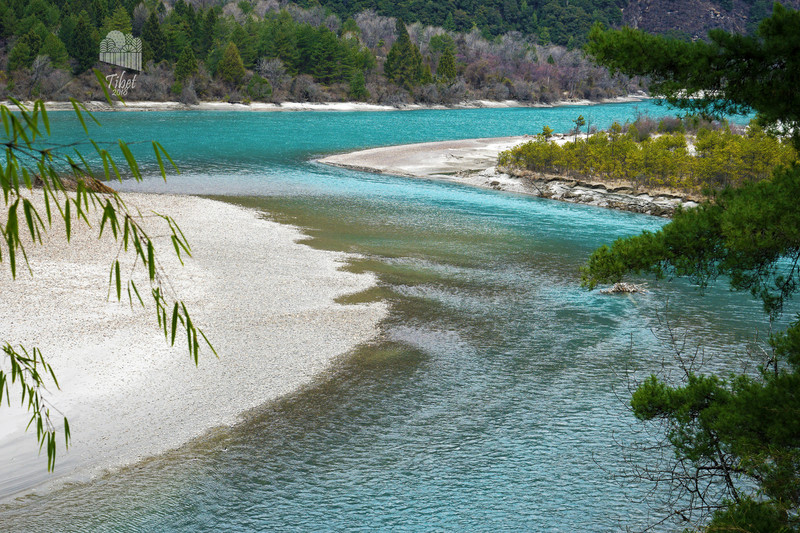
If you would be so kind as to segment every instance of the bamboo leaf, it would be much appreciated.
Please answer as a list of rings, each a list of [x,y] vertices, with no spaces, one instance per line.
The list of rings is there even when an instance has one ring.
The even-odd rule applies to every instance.
[[[108,88],[108,84],[106,79],[98,69],[94,68],[93,71],[104,93],[106,100],[110,106],[113,106],[113,101],[109,92]],[[121,96],[117,95],[120,99],[121,101]]]
[[[141,181],[142,177],[137,163],[129,148],[126,143],[119,139],[118,143],[121,149],[130,169],[137,181]]]
[[[69,98],[72,104],[79,121],[81,124],[86,134],[88,135],[88,129],[84,119],[78,101],[73,98]]]
[[[174,345],[177,329],[178,315],[179,307],[177,302],[175,302],[173,309],[172,321],[171,328],[171,345],[175,346]]]
[[[180,171],[177,165],[173,160],[169,154],[163,147],[161,144],[156,141],[152,142],[156,148],[157,147],[163,154],[168,160],[171,164],[176,173],[180,174]]]
[[[138,300],[140,303],[142,307],[144,307],[144,303],[142,298],[135,284],[132,279],[129,283],[130,286],[133,290],[136,295]]]
[[[159,151],[157,143],[154,140],[152,144],[154,150],[162,177],[166,183],[167,178],[162,158]]]
[[[121,300],[121,284],[120,267],[119,260],[115,260],[115,266],[116,286],[117,300]]]
[[[155,267],[154,248],[152,242],[148,240],[147,247],[147,260],[149,272],[149,277],[151,281],[155,279]]]
[[[68,198],[65,202],[65,208],[63,214],[65,224],[65,228],[67,240],[69,243],[71,236],[71,210],[70,206],[71,202]]]
[[[44,102],[41,100],[37,100],[35,107],[37,104],[42,115],[42,121],[45,127],[47,134],[50,135],[51,133],[50,127],[49,120]]]

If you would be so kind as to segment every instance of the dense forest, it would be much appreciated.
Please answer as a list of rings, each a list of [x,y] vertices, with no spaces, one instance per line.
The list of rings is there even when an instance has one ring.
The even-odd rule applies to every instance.
[[[362,11],[345,20],[320,5],[305,10],[293,4],[280,5],[273,0],[241,1],[222,4],[199,1],[166,3],[156,0],[0,0],[0,63],[4,76],[0,88],[4,97],[63,99],[99,99],[102,95],[91,69],[100,66],[106,75],[114,71],[113,66],[98,63],[100,40],[113,30],[141,38],[143,72],[138,73],[129,100],[178,100],[190,104],[200,99],[238,101],[327,101],[358,100],[395,105],[416,101],[431,104],[450,104],[468,99],[515,100],[527,102],[548,102],[565,99],[596,99],[627,94],[640,88],[638,81],[622,76],[611,77],[605,69],[592,65],[580,50],[569,50],[563,46],[538,44],[536,40],[515,32],[488,39],[478,28],[462,33],[379,15],[372,11]]]
[[[640,79],[612,75],[586,58],[580,48],[592,24],[598,21],[613,27],[624,22],[624,9],[635,0],[452,0],[440,3],[405,0],[393,3],[381,1],[300,0],[302,5],[271,0],[235,0],[227,3],[205,0],[0,0],[0,98],[100,99],[102,95],[91,69],[99,66],[107,76],[115,72],[112,66],[99,63],[99,42],[113,29],[142,39],[143,72],[128,75],[132,100],[175,100],[194,104],[197,100],[254,101],[332,101],[355,100],[394,105],[407,103],[444,104],[483,99],[545,103],[568,99],[600,99],[628,94],[647,87]],[[744,7],[761,16],[768,12],[763,0],[717,2],[738,12]],[[649,2],[647,13],[662,5],[666,2]],[[644,25],[649,17],[639,16],[637,23]]]

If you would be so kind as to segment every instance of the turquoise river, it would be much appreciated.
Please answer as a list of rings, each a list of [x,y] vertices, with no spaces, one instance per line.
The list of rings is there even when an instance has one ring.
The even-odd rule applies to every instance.
[[[94,481],[16,500],[0,508],[0,529],[10,531],[616,531],[645,526],[663,513],[653,486],[630,475],[628,460],[648,461],[632,443],[649,442],[624,405],[630,380],[661,368],[671,352],[652,332],[663,316],[712,353],[728,354],[717,368],[732,366],[764,324],[759,305],[720,284],[701,294],[685,282],[650,282],[651,293],[632,296],[607,296],[579,287],[579,268],[593,249],[616,238],[661,226],[663,219],[426,180],[417,180],[331,168],[314,162],[317,156],[369,147],[415,142],[539,133],[545,124],[566,132],[579,113],[601,128],[644,112],[655,117],[670,113],[648,102],[581,107],[368,112],[157,112],[97,114],[104,127],[90,126],[94,139],[160,140],[183,171],[167,182],[151,176],[142,183],[125,182],[121,189],[210,195],[265,211],[270,219],[301,226],[309,246],[359,253],[347,268],[377,273],[378,288],[343,300],[384,299],[391,307],[378,338],[346,355],[310,387],[249,413],[238,426],[216,430],[179,449]],[[82,138],[73,113],[52,113],[54,133]],[[148,144],[135,146],[142,162],[153,160]],[[143,166],[154,177],[152,161]]]

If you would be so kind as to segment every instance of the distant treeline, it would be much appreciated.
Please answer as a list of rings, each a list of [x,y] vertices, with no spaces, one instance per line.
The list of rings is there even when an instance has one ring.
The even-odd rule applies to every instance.
[[[0,60],[4,79],[0,79],[0,97],[66,99],[71,96],[81,99],[102,97],[90,68],[100,66],[107,74],[115,70],[98,62],[100,42],[112,29],[141,38],[144,71],[139,74],[128,98],[136,100],[179,100],[190,103],[200,99],[239,101],[317,101],[358,100],[391,104],[413,102],[450,104],[467,98],[543,102],[572,98],[596,99],[621,95],[640,88],[637,80],[609,76],[608,72],[589,63],[580,51],[552,45],[544,46],[516,32],[488,39],[477,28],[461,33],[377,15],[374,11],[363,11],[344,19],[320,5],[306,9],[269,0],[231,2],[223,5],[205,0],[179,0],[169,3],[157,0],[0,0]]]
[[[623,126],[615,122],[609,130],[579,137],[579,129],[585,124],[580,116],[576,121],[575,140],[560,145],[549,139],[553,131],[546,127],[534,140],[499,154],[498,164],[503,167],[524,169],[538,173],[566,176],[577,178],[621,181],[646,187],[663,187],[694,192],[731,186],[735,187],[747,182],[769,179],[777,165],[787,166],[797,159],[797,154],[792,146],[767,133],[753,122],[744,131],[736,132],[726,123],[711,124],[694,118],[668,118],[657,122],[647,118]]]

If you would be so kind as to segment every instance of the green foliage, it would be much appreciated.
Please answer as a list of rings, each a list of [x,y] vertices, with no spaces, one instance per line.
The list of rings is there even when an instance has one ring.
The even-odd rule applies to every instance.
[[[217,75],[224,81],[237,85],[241,83],[245,74],[244,66],[237,47],[233,42],[229,42],[225,50],[221,60],[217,68]]]
[[[423,77],[423,68],[421,55],[419,49],[411,41],[405,25],[399,17],[396,24],[397,40],[393,43],[384,66],[384,71],[388,79],[409,91],[420,83]]]
[[[7,67],[8,71],[14,71],[23,68],[29,68],[35,58],[35,56],[26,42],[20,40],[12,49],[9,55]]]
[[[770,338],[771,353],[757,375],[699,376],[687,369],[684,381],[675,384],[651,377],[634,392],[631,404],[636,417],[661,426],[674,452],[676,465],[670,472],[679,473],[681,490],[690,497],[693,509],[711,513],[705,531],[791,532],[800,529],[800,321],[795,322],[785,331]],[[761,300],[770,320],[779,317],[788,301],[800,287],[800,214],[796,200],[800,194],[800,166],[795,152],[792,164],[774,169],[772,178],[723,189],[697,208],[676,212],[674,220],[656,232],[618,240],[595,251],[583,271],[583,284],[589,288],[636,273],[688,277],[701,287],[721,277],[736,291],[747,291]],[[796,50],[800,42],[800,14],[775,4],[773,15],[761,23],[756,36],[745,37],[712,31],[710,42],[688,43],[645,35],[628,29],[613,33],[593,29],[589,50],[603,63],[624,73],[651,75],[656,90],[682,107],[714,113],[756,109],[763,123],[785,129],[800,148],[797,82],[800,71]],[[720,155],[720,162],[744,163],[761,173],[772,164],[761,152],[744,149],[730,138],[702,130],[697,135],[696,149]],[[735,186],[742,178],[735,172],[721,179],[718,173],[730,173],[730,168],[709,169],[701,163],[695,170],[707,180]],[[758,127],[751,127],[744,146],[758,146],[765,135]],[[696,100],[686,100],[685,95],[698,95]]]
[[[68,50],[76,62],[73,72],[76,74],[81,74],[93,66],[98,60],[99,47],[93,36],[88,16],[84,11],[77,21]]]
[[[181,83],[191,76],[197,73],[198,67],[197,62],[191,47],[185,47],[175,66],[175,79]]]
[[[746,36],[717,31],[709,32],[710,41],[685,42],[647,34],[643,32],[626,28],[616,31],[604,31],[598,24],[592,29],[587,50],[602,64],[613,70],[630,75],[648,76],[652,81],[650,88],[653,93],[661,95],[671,104],[696,112],[719,116],[755,110],[763,121],[792,135],[796,146],[800,147],[800,94],[795,88],[800,72],[797,50],[800,46],[800,12],[784,8],[776,3],[772,16],[762,21],[756,35]]]
[[[697,484],[689,489],[704,507],[715,511],[706,531],[737,531],[760,532],[795,531],[800,524],[797,510],[800,505],[800,423],[800,397],[796,393],[800,388],[800,368],[797,364],[800,357],[800,323],[795,322],[787,332],[776,335],[771,341],[773,356],[769,365],[762,368],[758,376],[738,375],[725,380],[714,376],[700,376],[688,370],[682,383],[668,383],[652,375],[632,394],[631,405],[634,415],[641,420],[662,425],[675,454],[676,472],[690,473],[687,479],[696,480]],[[723,487],[724,502],[703,499],[713,486]]]
[[[433,53],[442,53],[448,50],[452,53],[454,53],[456,49],[455,43],[452,37],[446,33],[435,35],[430,39],[429,48]]]
[[[444,3],[399,0],[392,2],[367,2],[363,1],[349,2],[342,0],[319,0],[319,4],[340,16],[343,20],[367,9],[374,9],[379,15],[401,18],[408,22],[418,22],[424,25],[439,26],[449,31],[468,32],[475,26],[485,37],[492,38],[513,31],[531,35],[539,34],[540,42],[567,45],[572,38],[573,46],[582,45],[593,22],[598,21],[610,26],[620,25],[622,18],[621,8],[627,7],[627,0],[541,0],[450,0]]]
[[[574,131],[575,133],[576,139],[577,141],[577,136],[580,132],[581,128],[586,125],[586,121],[583,115],[579,115],[573,122],[575,125]]]
[[[54,230],[53,218],[62,219],[68,242],[76,225],[86,224],[87,229],[120,243],[120,250],[135,255],[137,267],[147,274],[158,325],[173,346],[179,329],[185,330],[190,355],[197,364],[201,337],[213,351],[204,334],[192,321],[184,302],[172,297],[162,273],[157,267],[160,247],[139,223],[140,219],[115,191],[101,184],[99,180],[122,179],[119,165],[108,149],[88,138],[86,144],[102,163],[102,171],[92,168],[80,154],[66,150],[60,140],[51,136],[49,118],[43,102],[37,100],[31,110],[15,102],[17,109],[0,106],[3,129],[3,163],[0,172],[6,218],[0,225],[0,261],[5,263],[14,278],[20,262],[27,266],[26,247],[44,244],[48,231]],[[58,385],[55,374],[38,347],[13,346],[7,343],[2,348],[4,362],[0,367],[0,401],[10,405],[12,394],[18,394],[31,416],[29,427],[35,427],[40,448],[46,447],[49,471],[55,467],[57,428],[51,417],[51,405],[44,396],[45,388]],[[140,290],[132,278],[126,280],[121,274],[120,262],[118,258],[111,264],[110,291],[120,302],[125,292],[131,305],[137,302],[144,306]],[[163,228],[178,259],[191,254],[189,245],[176,223],[169,216],[157,215],[163,222]],[[127,144],[120,140],[115,146],[124,156],[130,175],[141,181],[142,173]],[[88,136],[86,117],[97,122],[83,105],[73,100],[74,110]],[[171,160],[159,143],[153,142],[153,148],[162,176],[166,179],[164,158]],[[96,206],[103,213],[99,226],[92,227],[89,206]],[[69,421],[63,418],[63,433],[68,447],[70,439]],[[95,70],[99,82],[105,81],[102,74]],[[107,98],[111,104],[108,88],[103,84]],[[34,176],[38,183],[34,188]]]
[[[166,58],[167,50],[167,44],[165,36],[162,30],[155,12],[151,12],[142,29],[141,37],[142,41],[148,45],[152,51],[154,61],[159,62]]]
[[[437,76],[440,81],[446,83],[450,83],[454,81],[457,75],[455,57],[451,48],[447,46],[444,50],[440,58],[437,70]]]
[[[106,18],[101,31],[101,35],[104,37],[111,31],[117,30],[124,34],[128,34],[132,33],[132,28],[130,16],[125,8],[121,6],[118,6],[111,16]]]
[[[269,81],[257,74],[254,74],[251,78],[247,85],[246,90],[247,93],[252,100],[261,101],[269,99],[272,94],[272,88]]]
[[[50,33],[46,38],[39,52],[41,55],[45,55],[49,57],[53,66],[60,68],[64,68],[68,66],[68,62],[69,56],[65,45],[55,34]]]
[[[694,140],[694,153],[690,153],[687,136],[683,132],[666,133],[654,138],[648,136],[643,139],[635,125],[629,125],[627,134],[623,134],[622,126],[615,123],[608,132],[602,132],[583,139],[560,145],[541,137],[499,155],[499,164],[544,173],[613,181],[626,181],[636,185],[648,187],[665,187],[693,192],[718,189],[771,178],[773,168],[779,165],[790,165],[798,156],[793,147],[767,134],[756,124],[751,124],[745,135],[737,135],[727,129],[719,130],[700,129]],[[579,122],[576,118],[576,136]]]
[[[370,94],[366,87],[365,77],[363,71],[358,70],[353,73],[350,82],[349,96],[354,100],[361,101],[369,100]]]

